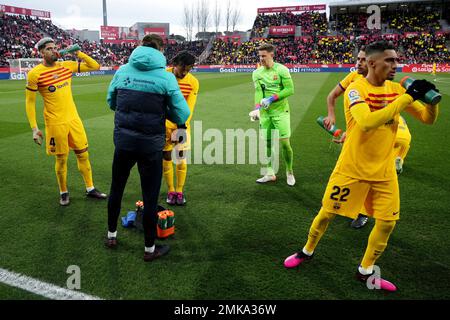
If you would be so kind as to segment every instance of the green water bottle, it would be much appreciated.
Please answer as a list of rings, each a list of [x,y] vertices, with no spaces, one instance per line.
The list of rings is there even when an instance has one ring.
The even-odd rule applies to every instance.
[[[159,213],[158,214],[158,225],[161,227],[159,228],[163,230],[167,229],[167,214],[165,212],[161,212]]]
[[[424,98],[423,101],[424,102],[431,105],[435,105],[439,103],[441,101],[442,97],[439,93],[432,89],[426,93]],[[408,76],[406,76],[401,79],[400,84],[406,89],[416,80]]]
[[[60,56],[61,56],[81,50],[81,47],[77,44],[73,44],[75,45],[70,46],[65,49],[60,50],[59,52]]]
[[[174,226],[175,219],[174,214],[172,211],[167,211],[167,228],[170,228]]]
[[[324,117],[321,116],[317,118],[317,123],[325,130],[330,134],[336,138],[340,136],[342,132],[342,130],[337,128],[335,125],[332,125],[330,129],[327,129],[324,124]]]

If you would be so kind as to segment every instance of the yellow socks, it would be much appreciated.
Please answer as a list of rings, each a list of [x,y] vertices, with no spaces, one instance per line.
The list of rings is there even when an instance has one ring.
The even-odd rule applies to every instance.
[[[380,257],[387,245],[388,240],[396,224],[396,221],[390,221],[376,220],[375,225],[372,230],[368,240],[368,245],[361,263],[361,267],[369,271],[373,266],[378,258]]]
[[[172,160],[168,161],[167,160],[163,160],[163,175],[168,187],[168,192],[175,192],[174,181],[173,163]]]
[[[315,248],[326,230],[330,221],[335,217],[335,214],[326,212],[322,207],[318,214],[315,218],[310,228],[308,236],[308,240],[304,248],[307,252],[312,254],[314,252]]]
[[[60,193],[63,193],[68,192],[67,185],[67,166],[68,154],[59,154],[61,155],[56,155],[55,170],[58,183],[59,187]]]
[[[184,187],[187,174],[187,162],[184,158],[184,160],[180,160],[180,161],[176,166],[176,175],[177,181],[176,192],[183,192],[183,189]]]
[[[87,151],[82,153],[76,154],[78,168],[84,180],[86,187],[87,188],[91,188],[94,186],[93,181],[92,175],[91,166],[89,159],[89,155]]]

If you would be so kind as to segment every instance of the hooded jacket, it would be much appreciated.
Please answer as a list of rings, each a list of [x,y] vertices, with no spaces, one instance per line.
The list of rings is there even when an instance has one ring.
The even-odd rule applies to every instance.
[[[107,101],[111,109],[115,111],[114,145],[119,149],[144,153],[162,152],[165,142],[165,122],[166,118],[177,124],[184,124],[190,114],[189,108],[180,90],[174,74],[165,71],[166,59],[160,51],[149,47],[139,46],[132,52],[128,63],[119,68],[112,80],[108,90]]]

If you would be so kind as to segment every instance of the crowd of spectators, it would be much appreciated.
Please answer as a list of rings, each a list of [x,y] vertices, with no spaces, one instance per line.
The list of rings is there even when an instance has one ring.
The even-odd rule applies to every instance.
[[[266,39],[256,38],[241,44],[219,40],[215,41],[212,51],[205,64],[254,64],[258,62],[258,53],[257,49],[264,41],[276,45],[276,62],[292,64],[351,64],[355,62],[354,57],[359,48],[372,42],[382,40],[389,40],[398,48],[397,52],[401,63],[415,63],[450,62],[450,53],[445,42],[450,40],[450,34],[426,34],[418,33],[414,35],[392,35],[370,34],[349,37],[339,36],[320,36],[316,37],[308,36],[297,38],[270,38]]]
[[[132,42],[125,42],[116,44],[92,41],[82,41],[60,28],[56,26],[49,20],[34,18],[28,16],[16,15],[3,15],[0,20],[0,66],[8,66],[8,59],[29,58],[40,58],[35,45],[43,36],[49,36],[53,38],[61,48],[63,48],[78,42],[84,52],[91,56],[103,66],[118,66],[126,63],[130,54],[137,44]],[[168,43],[165,49],[165,54],[169,62],[180,50],[188,50],[196,56],[199,56],[204,50],[206,46],[205,42],[201,41],[192,41],[194,42],[174,43]]]
[[[370,14],[364,13],[357,13],[349,14],[343,13],[345,14],[340,14],[336,15],[335,20],[335,30],[338,35],[357,35],[369,33],[370,31],[367,26],[367,20]]]
[[[447,44],[450,39],[450,33],[438,32],[439,25],[436,13],[424,9],[419,19],[407,12],[384,16],[389,24],[390,35],[363,29],[367,14],[339,15],[337,26],[344,34],[356,29],[361,30],[351,35],[325,36],[327,29],[326,18],[324,14],[316,12],[304,12],[300,14],[285,13],[266,15],[262,14],[257,16],[252,33],[255,37],[244,43],[232,38],[224,40],[219,38],[215,40],[204,64],[253,64],[258,62],[257,49],[263,42],[273,43],[277,48],[277,62],[284,63],[345,64],[354,62],[354,55],[358,48],[371,42],[383,39],[392,40],[396,46],[402,63],[413,63],[450,62],[450,55]],[[101,42],[81,41],[65,31],[52,24],[50,20],[46,20],[17,15],[3,15],[0,20],[0,66],[7,66],[10,59],[39,57],[35,44],[44,36],[49,36],[55,39],[62,48],[75,43],[81,44],[82,50],[95,59],[103,66],[119,66],[126,63],[137,43],[125,43],[113,44]],[[302,25],[302,37],[290,37],[261,39],[261,30],[271,25]],[[168,62],[181,50],[187,50],[199,57],[208,45],[203,41],[179,42],[171,41],[166,45],[165,52]],[[395,33],[391,30],[408,31],[401,33]]]
[[[165,52],[164,53],[166,57],[168,62],[170,62],[180,51],[184,51],[184,50],[188,51],[196,57],[198,58],[203,52],[206,48],[207,42],[203,41],[193,41],[189,42],[185,41],[187,42],[180,42],[167,44],[165,48]]]
[[[228,40],[224,40],[219,38],[215,40],[211,49],[210,54],[204,63],[207,64],[235,64],[234,58],[239,52],[241,46],[240,42],[236,41]]]
[[[450,37],[443,34],[418,34],[402,38],[399,42],[403,49],[404,59],[404,63],[413,64],[427,62],[446,63],[450,62],[450,53],[446,44]]]
[[[440,13],[437,11],[432,11],[425,9],[427,8],[419,7],[414,9],[414,11],[396,10],[398,11],[387,12],[382,15],[384,18],[384,22],[388,24],[388,28],[393,30],[396,32],[428,32],[432,33],[438,31],[441,27],[439,21],[440,17]]]
[[[286,13],[266,14],[258,14],[255,20],[252,30],[252,38],[262,37],[270,26],[282,26],[291,25],[300,26],[303,34],[313,35],[325,35],[328,30],[328,22],[325,13],[321,13],[312,11],[309,11],[298,14],[294,14],[290,12]]]
[[[420,6],[409,10],[400,6],[399,10],[381,11],[381,22],[379,30],[369,29],[368,22],[375,22],[370,19],[371,14],[365,12],[353,13],[338,13],[334,16],[329,18],[333,21],[335,26],[333,30],[339,35],[358,35],[372,33],[380,33],[385,32],[394,33],[417,32],[424,32],[433,33],[441,29],[439,21],[440,17],[440,11]]]
[[[0,20],[0,66],[4,65],[8,65],[7,60],[9,59],[26,58],[24,57],[31,58],[36,57],[36,51],[33,49],[35,44],[44,34],[33,29],[33,24],[31,23],[32,19],[25,17],[4,15]]]

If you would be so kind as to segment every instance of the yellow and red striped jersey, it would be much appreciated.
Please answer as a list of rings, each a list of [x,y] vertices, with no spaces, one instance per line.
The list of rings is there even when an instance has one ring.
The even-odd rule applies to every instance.
[[[336,172],[353,178],[370,181],[384,181],[392,179],[396,177],[394,165],[394,145],[399,122],[399,114],[383,125],[373,130],[365,131],[357,124],[351,112],[351,108],[359,104],[364,103],[368,105],[372,113],[383,108],[404,94],[405,90],[400,84],[389,81],[385,81],[384,85],[379,87],[371,85],[365,77],[352,83],[345,92],[344,101],[344,107],[347,130],[347,137],[335,168]]]
[[[77,109],[73,100],[71,87],[72,75],[73,72],[83,72],[99,69],[99,64],[93,59],[79,51],[78,57],[86,62],[66,61],[56,62],[54,67],[48,67],[43,64],[38,65],[28,72],[26,89],[34,92],[39,91],[43,98],[44,102],[44,119],[46,125],[56,125],[66,123],[78,117]]]
[[[193,115],[196,103],[198,91],[199,91],[199,81],[190,72],[182,79],[177,79],[178,84],[183,95],[190,109],[190,116],[186,122],[186,126],[189,127],[190,121]],[[177,125],[170,121],[166,119],[166,127],[174,129],[177,128]],[[165,69],[169,72],[173,72],[173,67]]]

